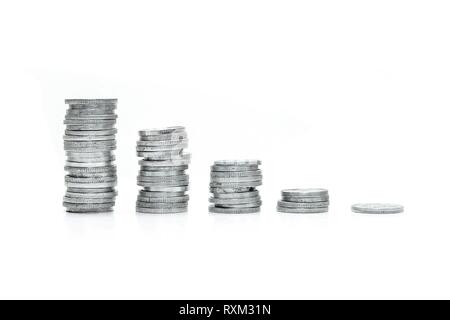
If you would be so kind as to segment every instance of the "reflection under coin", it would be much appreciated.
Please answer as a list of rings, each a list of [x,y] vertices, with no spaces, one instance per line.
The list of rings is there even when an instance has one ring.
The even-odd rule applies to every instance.
[[[176,231],[177,232],[184,230],[188,220],[188,213],[162,214],[156,214],[136,213],[136,216],[139,227],[144,231],[160,231],[162,230],[170,232]]]
[[[66,213],[64,219],[67,226],[70,231],[77,234],[81,234],[86,232],[102,230],[112,230],[115,224],[114,219],[114,213],[81,214]]]

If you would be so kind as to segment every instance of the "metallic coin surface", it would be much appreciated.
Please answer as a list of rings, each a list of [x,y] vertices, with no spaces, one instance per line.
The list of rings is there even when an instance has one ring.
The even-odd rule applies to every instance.
[[[146,208],[140,207],[136,207],[136,211],[139,213],[154,214],[168,214],[183,213],[187,212],[188,208],[186,207],[178,208],[164,209]]]
[[[220,160],[214,162],[214,166],[230,166],[234,167],[239,166],[257,166],[261,165],[261,161],[259,160]]]
[[[282,207],[278,206],[277,208],[278,212],[285,213],[305,214],[325,213],[328,212],[328,207],[322,208],[313,208],[315,209],[307,208],[290,208]]]
[[[259,192],[257,191],[247,191],[249,192],[229,193],[214,193],[213,196],[214,199],[230,199],[234,200],[243,199],[247,199],[252,198],[259,197]]]
[[[70,130],[66,130],[65,133],[66,136],[77,136],[75,137],[82,136],[112,136],[117,134],[117,129],[108,129],[106,130],[96,130],[88,131]]]
[[[153,129],[143,130],[139,131],[139,135],[142,136],[157,136],[162,135],[179,133],[179,132],[183,133],[185,132],[185,128],[181,126],[173,126],[175,127],[171,127],[160,129]]]
[[[321,202],[309,203],[291,202],[283,201],[279,201],[278,204],[279,207],[290,208],[305,208],[309,209],[320,208],[328,208],[329,206],[329,202]]]
[[[163,203],[187,203],[189,200],[189,196],[187,195],[176,197],[144,197],[139,195],[138,197],[138,201],[143,202]]]
[[[260,208],[236,208],[238,209],[230,208],[221,208],[213,206],[211,206],[209,207],[209,211],[210,213],[229,214],[247,214],[256,213],[260,212]]]
[[[185,191],[177,192],[153,192],[142,190],[140,190],[139,193],[140,196],[144,197],[148,198],[146,197],[152,198],[150,197],[163,198],[182,197],[186,196],[185,195]]]
[[[356,213],[377,214],[395,214],[404,212],[404,208],[402,205],[385,203],[359,203],[361,204],[356,204],[352,206],[352,211]]]
[[[243,172],[254,171],[259,170],[259,169],[258,165],[238,166],[229,166],[217,165],[213,165],[211,168],[212,172]]]
[[[189,188],[188,186],[175,187],[159,186],[158,186],[144,186],[144,191],[163,192],[186,192],[190,189]]]
[[[288,189],[282,190],[282,196],[289,196],[306,197],[310,196],[311,197],[325,196],[328,195],[328,190],[324,189],[316,188],[311,188],[305,189],[307,188],[303,189]]]

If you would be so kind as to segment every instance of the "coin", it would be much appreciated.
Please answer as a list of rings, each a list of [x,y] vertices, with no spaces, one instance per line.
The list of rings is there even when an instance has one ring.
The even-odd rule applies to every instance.
[[[250,199],[255,197],[259,197],[259,192],[257,191],[247,191],[249,192],[231,193],[214,193],[213,195],[213,199],[218,199],[216,200],[223,199],[231,199],[235,200],[240,199]]]
[[[233,182],[229,182],[231,183],[223,182],[211,182],[210,185],[211,188],[232,189],[231,188],[251,187],[253,187],[262,186],[262,180],[257,180],[259,181],[253,181]]]
[[[211,172],[211,178],[237,178],[258,177],[262,177],[262,175],[261,170],[257,170],[253,171],[246,171],[226,172]]]
[[[170,127],[159,129],[153,129],[143,130],[139,131],[139,135],[142,136],[152,136],[157,135],[174,134],[180,132],[185,132],[185,128],[180,126],[173,126],[175,127]]]
[[[185,195],[177,197],[157,197],[153,196],[149,197],[144,197],[139,195],[138,197],[138,201],[143,202],[165,203],[187,203],[189,200],[189,196]]]
[[[208,200],[211,202],[217,205],[231,205],[250,204],[260,203],[261,199],[258,195],[258,197],[249,198],[233,199],[223,199],[212,197]]]
[[[115,203],[115,199],[113,198],[95,198],[75,197],[69,197],[65,196],[63,201],[66,203],[79,204],[105,204],[114,205]]]
[[[117,134],[117,129],[109,129],[105,130],[98,130],[86,131],[70,130],[66,130],[65,133],[66,136],[109,136]]]
[[[282,196],[282,200],[284,201],[291,202],[300,203],[304,203],[329,202],[329,198],[328,196],[316,197],[296,197],[286,196]]]
[[[308,209],[323,208],[328,208],[329,204],[328,202],[321,202],[309,203],[291,202],[283,201],[279,201],[278,204],[279,207],[290,208],[304,208]]]
[[[117,104],[118,100],[119,99],[114,98],[110,99],[110,98],[106,99],[66,99],[65,102],[66,104],[73,105],[96,105],[113,104]]]
[[[216,165],[211,166],[212,172],[241,172],[256,171],[258,170],[258,166],[257,165],[235,166],[230,166]]]
[[[142,190],[139,191],[139,196],[141,196],[145,198],[149,198],[153,197],[158,198],[171,198],[175,197],[176,198],[185,196],[185,191],[173,192],[157,192],[153,191],[153,192]]]
[[[162,192],[185,192],[189,190],[189,187],[187,186],[174,187],[162,186],[145,186],[144,189],[145,191]]]
[[[229,214],[247,214],[256,213],[260,212],[260,207],[254,208],[236,208],[238,209],[230,208],[221,208],[213,206],[211,206],[209,207],[209,211],[210,213]]]
[[[315,209],[307,208],[292,208],[280,207],[278,206],[277,208],[278,212],[285,213],[290,213],[305,214],[324,213],[328,212],[328,207],[322,208],[313,208]]]
[[[146,208],[140,207],[136,207],[136,211],[139,213],[152,214],[168,214],[183,213],[187,212],[187,207],[178,208],[164,209]]]
[[[362,204],[356,204],[352,206],[352,211],[356,213],[377,214],[395,214],[404,212],[404,207],[400,205],[395,204],[383,203],[366,203]]]
[[[115,192],[115,190],[113,187],[109,187],[99,188],[100,187],[94,188],[96,187],[90,188],[82,188],[72,187],[68,187],[67,189],[67,193],[85,193],[91,195],[97,195],[103,193],[108,193]]]
[[[220,160],[214,162],[214,166],[230,166],[234,167],[239,166],[257,166],[261,165],[261,161],[259,160]]]
[[[282,190],[282,196],[292,196],[305,197],[309,196],[314,197],[326,195],[328,195],[328,190],[324,189],[314,188],[310,188],[308,189],[288,189]]]
[[[103,199],[113,199],[117,196],[117,192],[94,193],[80,193],[70,192],[66,192],[65,195],[66,197],[73,198],[79,198],[90,199],[94,198],[94,199],[98,198]]]
[[[146,202],[140,201],[138,200],[136,204],[138,208],[145,208],[164,209],[168,209],[185,208],[188,206],[187,202],[169,202],[171,203],[163,202]]]

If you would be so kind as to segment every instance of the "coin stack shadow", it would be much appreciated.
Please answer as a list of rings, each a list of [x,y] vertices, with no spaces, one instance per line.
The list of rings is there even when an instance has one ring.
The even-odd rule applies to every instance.
[[[221,213],[238,214],[255,213],[259,212],[262,204],[261,198],[259,192],[256,188],[262,185],[262,173],[258,166],[262,163],[258,160],[233,160],[229,161],[225,160],[223,161],[216,161],[211,168],[211,176],[210,191],[213,195],[209,200],[212,204],[209,208],[209,213]]]
[[[137,179],[137,185],[144,188],[139,193],[136,205],[136,212],[141,213],[165,214],[174,213],[182,213],[187,212],[188,208],[189,197],[186,193],[189,187],[189,176],[185,173],[190,163],[190,154],[185,154],[184,149],[188,147],[188,140],[185,128],[180,126],[161,129],[141,130],[139,133],[140,138],[137,144],[137,155],[143,159],[139,161],[140,169]]]
[[[297,213],[301,214],[316,213],[323,213],[328,212],[329,204],[329,197],[328,190],[324,189],[286,189],[281,192],[282,196],[282,200],[278,202],[278,206],[277,208],[278,212],[287,213]]]
[[[69,99],[64,102],[69,105],[65,119],[66,130],[64,137],[64,147],[67,159],[65,169],[68,173],[65,178],[67,190],[64,198],[63,205],[69,213],[93,213],[112,212],[117,194],[115,188],[117,184],[116,166],[114,165],[115,157],[112,152],[116,149],[116,135],[117,131],[115,128],[117,116],[115,113],[117,105],[117,99]]]

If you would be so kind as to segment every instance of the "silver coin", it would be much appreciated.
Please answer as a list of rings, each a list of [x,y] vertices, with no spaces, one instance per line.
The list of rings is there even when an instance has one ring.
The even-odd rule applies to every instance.
[[[327,196],[328,194],[328,190],[324,189],[316,188],[306,188],[302,189],[288,189],[282,190],[282,196],[288,196],[305,197],[309,197],[307,196],[314,197]]]
[[[246,208],[256,208],[261,207],[262,203],[262,201],[259,201],[259,202],[243,204],[235,204],[231,205],[225,204],[217,204],[216,202],[215,207],[218,208],[231,208],[235,209]]]
[[[210,206],[209,208],[209,212],[211,213],[228,214],[247,214],[256,213],[260,212],[260,208],[236,208],[238,209],[230,208],[219,208],[214,206]]]
[[[218,183],[218,184],[222,183],[233,184],[240,184],[256,182],[262,182],[262,176],[257,176],[255,177],[229,177],[225,178],[221,177],[213,177],[211,178],[211,182]]]
[[[188,139],[183,139],[185,140],[173,140],[153,141],[137,141],[137,146],[140,147],[165,148],[174,148],[178,146],[180,148],[187,148],[188,144]]]
[[[155,152],[153,153],[160,152],[170,152],[178,154],[181,154],[183,151],[183,149],[187,148],[187,145],[175,145],[171,146],[155,147],[141,146],[137,146],[136,149],[137,152]]]
[[[116,146],[101,146],[96,147],[85,148],[71,147],[65,147],[63,148],[67,151],[82,153],[92,153],[101,151],[106,152],[114,152],[112,151],[116,150]]]
[[[80,163],[68,161],[66,161],[66,167],[82,168],[86,168],[103,167],[114,166],[114,163],[112,162],[104,162],[86,163]]]
[[[66,166],[64,169],[72,174],[81,173],[111,173],[109,172],[114,173],[117,171],[115,166],[94,167],[91,168],[87,167],[82,168],[78,167],[74,167]]]
[[[140,136],[140,141],[145,142],[158,142],[173,141],[177,141],[181,142],[187,140],[188,138],[186,133],[184,132],[179,132],[177,133],[148,136]]]
[[[90,178],[82,178],[66,176],[65,179],[66,182],[73,183],[85,183],[89,184],[96,183],[104,183],[113,182],[117,180],[117,177],[113,176],[114,177],[110,177]]]
[[[85,121],[83,120],[91,121],[98,120],[102,121],[107,120],[117,120],[117,115],[113,113],[108,114],[104,113],[95,113],[91,112],[87,113],[73,112],[67,112],[65,118],[65,120],[74,121],[78,120],[79,121]]]
[[[239,166],[257,166],[261,165],[261,161],[259,160],[218,160],[220,161],[215,161],[214,164],[216,166],[230,166],[234,167]]]
[[[117,175],[114,171],[114,173],[107,172],[101,173],[92,173],[74,172],[69,172],[69,173],[67,176],[74,178],[111,178],[113,177],[117,179]]]
[[[66,156],[71,157],[105,157],[113,155],[111,151],[100,151],[87,153],[85,152],[69,151],[65,151]]]
[[[92,131],[99,130],[97,131],[109,130],[114,128],[115,124],[107,124],[109,125],[103,124],[104,125],[96,124],[87,124],[85,125],[66,125],[66,129],[72,131]]]
[[[187,202],[183,202],[177,203],[178,202],[166,203],[146,202],[137,201],[136,206],[140,208],[145,208],[164,209],[184,208],[185,208],[189,205],[188,204]]]
[[[258,165],[238,166],[226,166],[214,165],[211,167],[211,171],[214,172],[243,172],[254,171],[259,170],[259,169]]]
[[[321,208],[325,208],[329,207],[329,202],[324,202],[306,203],[292,202],[282,201],[278,201],[278,205],[279,207],[288,208],[303,208],[310,209]]]
[[[182,197],[186,196],[185,191],[177,192],[154,192],[150,191],[140,190],[139,193],[139,195],[145,198],[149,198],[153,197],[160,198],[165,198]]]
[[[63,201],[65,202],[63,203],[82,204],[109,204],[110,206],[115,204],[115,199],[113,198],[89,198],[73,197],[69,197],[65,196]]]
[[[290,208],[280,207],[278,206],[277,208],[278,212],[285,213],[305,214],[325,213],[328,212],[328,207],[324,208],[316,208],[312,209],[304,208]]]
[[[283,201],[299,203],[316,203],[327,202],[329,201],[329,197],[328,196],[316,197],[297,197],[283,196],[282,199]]]
[[[156,177],[138,176],[137,179],[139,181],[153,183],[157,184],[160,183],[173,183],[184,182],[189,181],[189,176],[187,175],[183,175],[179,176],[161,177]]]
[[[82,210],[78,209],[76,210],[70,209],[66,209],[67,214],[68,213],[75,214],[100,214],[111,213],[113,212],[113,208],[106,209],[102,208],[103,209],[98,209]]]
[[[81,188],[79,189],[86,188],[92,189],[97,188],[105,188],[114,187],[117,185],[117,181],[109,181],[111,182],[97,183],[78,183],[66,182],[66,186],[72,188]]]
[[[117,143],[116,140],[103,140],[101,141],[65,141],[64,143],[64,147],[67,148],[79,149],[94,148],[98,148],[100,149],[109,146],[116,146]]]
[[[113,104],[117,104],[118,100],[119,99],[114,98],[110,99],[110,98],[106,99],[66,99],[65,102],[66,104],[71,105],[94,105]]]
[[[255,188],[253,187],[243,187],[225,188],[214,188],[210,187],[210,193],[216,194],[237,193],[242,193],[255,191]]]
[[[181,165],[177,166],[154,166],[156,167],[150,166],[141,166],[141,171],[150,172],[162,172],[183,171],[187,170],[189,166],[187,165]]]
[[[115,156],[111,155],[113,156],[108,157],[94,158],[84,157],[86,158],[80,157],[67,157],[67,159],[66,160],[71,162],[78,163],[83,163],[102,162],[107,162],[115,161]]]
[[[171,166],[178,166],[189,165],[190,163],[190,154],[185,154],[178,159],[162,161],[158,161],[140,160],[139,163],[141,166],[150,167],[155,167],[164,166],[162,167]]]
[[[93,194],[108,193],[115,192],[115,190],[113,187],[99,188],[82,188],[68,187],[67,189],[67,193],[82,193]]]
[[[66,136],[112,136],[117,134],[117,129],[109,129],[105,130],[96,130],[86,131],[70,130],[66,130],[65,133]]]
[[[230,206],[234,205],[247,204],[253,204],[260,203],[262,199],[258,196],[256,197],[249,198],[233,199],[223,199],[212,197],[209,200],[209,202],[213,203],[220,206],[221,205],[225,205]]]
[[[159,186],[145,186],[144,189],[144,191],[157,192],[186,192],[190,189],[189,188],[188,186],[175,187]]]
[[[140,157],[145,158],[145,160],[150,161],[177,161],[181,158],[182,154],[182,150],[177,150],[177,151],[173,153],[165,152],[167,153],[159,152],[137,152],[137,156]]]
[[[214,199],[229,199],[233,200],[246,199],[258,197],[260,197],[258,191],[250,191],[250,192],[230,193],[214,193],[213,195]]]
[[[356,213],[377,214],[395,214],[404,212],[404,207],[400,205],[395,204],[381,203],[366,203],[362,204],[356,204],[352,206],[352,211]]]
[[[262,185],[262,180],[258,180],[260,181],[253,181],[233,182],[228,183],[224,182],[211,182],[210,185],[211,188],[216,188],[229,189],[233,188],[250,187],[257,187]]]
[[[68,111],[78,111],[82,112],[99,111],[108,111],[113,110],[114,112],[117,108],[117,104],[113,103],[100,103],[96,104],[69,104]]]
[[[110,208],[112,207],[111,203],[75,203],[63,202],[63,206],[70,209],[74,210],[78,209],[83,210],[95,209]]]
[[[148,208],[136,207],[136,211],[139,213],[150,214],[170,214],[181,213],[185,213],[188,211],[188,207],[177,208],[167,209],[162,209]]]
[[[189,181],[185,180],[187,181],[165,182],[161,182],[155,183],[138,180],[137,185],[142,187],[149,188],[168,188],[181,187],[185,187],[189,185]]]
[[[257,170],[253,171],[247,171],[227,172],[211,172],[211,178],[239,178],[258,177],[262,177],[262,173],[261,170]]]
[[[139,133],[140,136],[156,136],[170,134],[181,133],[179,132],[183,133],[185,132],[185,128],[181,126],[175,126],[173,127],[169,127],[160,129],[156,129],[140,130]]]
[[[64,124],[69,125],[100,125],[102,126],[107,125],[112,126],[116,124],[116,120],[110,120],[84,119],[75,119],[77,120],[69,119],[65,119],[64,122]]]
[[[71,198],[79,198],[98,199],[114,199],[116,198],[118,193],[116,192],[95,193],[80,193],[70,192],[66,192],[65,195],[66,197]]]
[[[100,136],[68,136],[66,135],[62,138],[66,141],[75,141],[79,142],[88,141],[113,141],[115,140],[115,136],[114,135]]]
[[[185,175],[185,171],[174,170],[168,171],[141,171],[143,170],[139,171],[139,176],[144,177],[176,177],[183,176]]]
[[[159,198],[161,197],[144,197],[139,195],[138,197],[138,201],[143,202],[162,203],[187,203],[189,200],[189,196],[187,195],[179,197]]]

